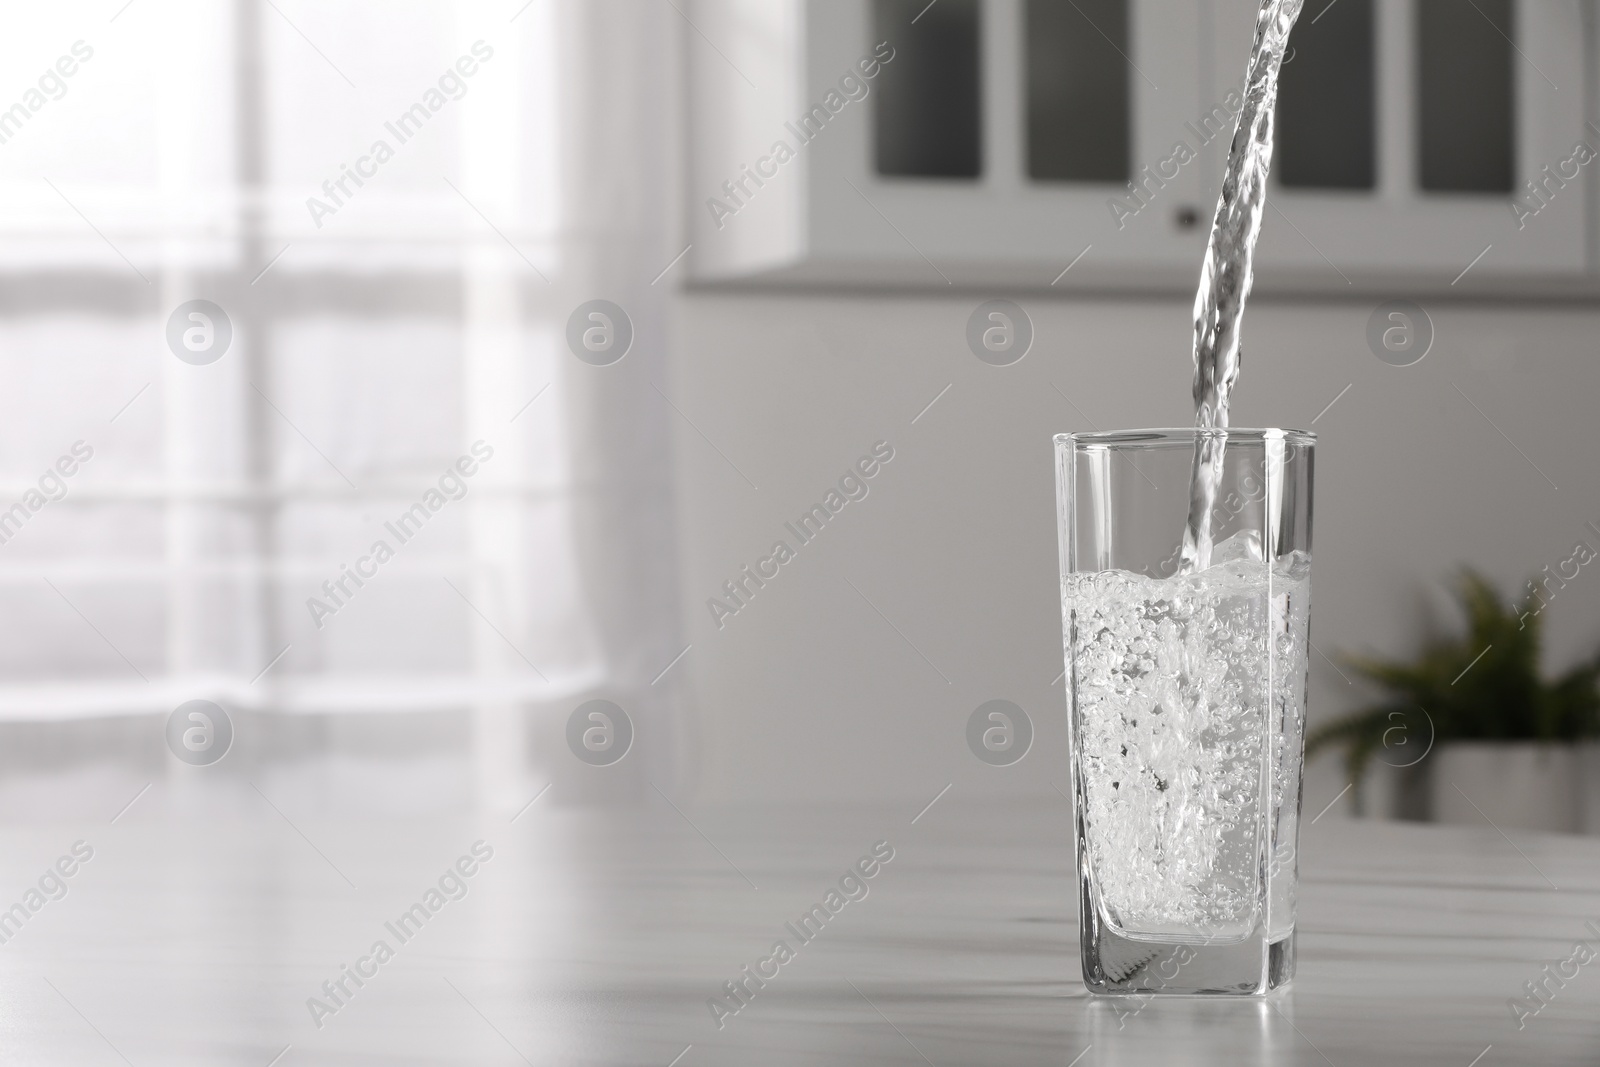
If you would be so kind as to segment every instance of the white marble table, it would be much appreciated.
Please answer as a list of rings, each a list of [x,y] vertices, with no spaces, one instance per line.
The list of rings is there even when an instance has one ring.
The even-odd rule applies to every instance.
[[[1600,1060],[1600,960],[1579,969],[1519,1031],[1507,1003],[1551,961],[1568,958],[1591,917],[1600,925],[1600,840],[1325,820],[1305,834],[1299,978],[1289,992],[1260,1001],[1091,1001],[1080,987],[1064,803],[988,810],[947,798],[913,824],[914,808],[723,810],[564,810],[546,798],[522,814],[404,823],[289,821],[267,808],[243,821],[141,821],[137,810],[117,822],[0,829],[0,907],[10,906],[81,838],[95,851],[0,949],[0,1062],[11,1064],[255,1065],[475,1063],[560,1065],[1011,1064],[1426,1065],[1593,1064]],[[896,856],[719,1031],[705,1002],[769,951],[793,923],[880,839]],[[402,943],[391,924],[481,839],[494,850],[450,900]],[[382,938],[394,958],[358,964],[371,975],[316,1026],[306,1002],[358,961]]]

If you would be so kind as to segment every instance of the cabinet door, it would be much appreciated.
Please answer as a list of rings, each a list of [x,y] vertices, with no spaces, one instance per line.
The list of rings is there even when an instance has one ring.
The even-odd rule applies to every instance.
[[[764,57],[753,86],[742,84],[691,41],[694,210],[697,272],[702,279],[755,278],[836,285],[1108,287],[1190,284],[1204,244],[1201,168],[1174,155],[1177,134],[1194,109],[1200,54],[1198,8],[1193,0],[874,0],[758,0],[708,0],[695,9],[710,27],[744,28],[717,41],[731,59]],[[702,204],[731,176],[781,142],[794,149],[791,161],[762,167],[773,173],[733,214]],[[861,63],[892,49],[860,96]],[[822,127],[803,118],[830,104],[837,109]],[[791,50],[775,42],[795,28],[801,43]]]
[[[691,203],[696,277],[837,286],[1025,288],[1102,291],[1192,292],[1225,161],[1258,5],[1248,0],[698,0],[690,36]],[[1259,258],[1259,290],[1337,293],[1590,292],[1591,178],[1600,128],[1585,126],[1586,65],[1594,34],[1585,0],[1308,0],[1285,69],[1278,158]]]
[[[1560,291],[1584,287],[1588,263],[1590,160],[1600,153],[1600,136],[1585,126],[1585,56],[1590,26],[1580,0],[1307,0],[1284,73],[1279,113],[1279,150],[1258,258],[1261,290],[1451,292]],[[1212,96],[1242,82],[1257,5],[1251,0],[1216,0],[1210,31]],[[1207,179],[1213,192],[1222,170],[1221,152],[1207,160]]]
[[[928,283],[977,282],[1066,287],[1114,282],[1136,286],[1156,273],[1193,269],[1203,244],[1193,214],[1201,179],[1199,170],[1172,160],[1171,131],[1187,117],[1198,67],[1196,7],[1164,0],[1064,4],[1061,0],[941,0],[923,19],[949,4],[944,16],[976,15],[981,156],[978,173],[963,178],[884,173],[873,139],[884,140],[889,124],[917,126],[919,119],[894,109],[894,88],[925,94],[930,71],[917,70],[914,37],[881,76],[886,82],[875,109],[819,148],[812,160],[808,205],[815,257],[853,276]],[[896,28],[882,17],[897,4],[825,0],[810,6],[812,94],[822,94],[873,40],[893,40]],[[1073,121],[1074,107],[1102,120],[1087,134],[1107,141],[1106,111],[1124,126],[1114,169],[1106,168],[1103,150],[1075,167],[1071,154],[1048,141],[1086,135]],[[1050,48],[1030,48],[1030,39],[1054,40],[1065,52],[1100,53],[1093,67],[1103,87],[1087,78],[1052,95],[1038,75],[1049,74]],[[1128,195],[1133,180],[1142,180],[1143,198]],[[1065,276],[1060,273],[1087,248],[1088,252]],[[896,76],[911,79],[911,86],[895,87]],[[1135,208],[1112,209],[1124,200]]]

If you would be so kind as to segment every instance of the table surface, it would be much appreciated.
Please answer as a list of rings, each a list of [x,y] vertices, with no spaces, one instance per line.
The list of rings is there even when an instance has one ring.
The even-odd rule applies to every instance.
[[[1137,1064],[1498,1065],[1600,1063],[1600,974],[1571,959],[1581,938],[1599,947],[1600,840],[1510,831],[1323,820],[1304,834],[1298,980],[1267,999],[1092,999],[1080,985],[1065,803],[990,808],[944,801],[922,814],[897,808],[563,809],[545,799],[521,814],[387,822],[326,821],[263,810],[260,818],[38,825],[0,829],[0,908],[19,901],[78,840],[94,853],[47,895],[0,950],[0,1061],[33,1064],[655,1064],[1133,1065]],[[881,840],[895,853],[808,943],[788,929]],[[784,940],[795,950],[740,1011],[717,1021],[706,1003]],[[1518,1022],[1508,1002],[1542,980],[1550,1003]],[[459,880],[445,875],[480,841],[493,855]],[[392,924],[417,903],[438,905],[419,930]],[[370,976],[335,986],[348,964]],[[393,951],[381,963],[370,954],[379,940]]]

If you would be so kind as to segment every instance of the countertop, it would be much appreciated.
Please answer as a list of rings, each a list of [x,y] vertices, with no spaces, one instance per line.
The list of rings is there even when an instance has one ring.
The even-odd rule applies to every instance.
[[[655,795],[642,808],[566,809],[547,794],[519,813],[373,822],[292,816],[262,800],[259,816],[141,820],[137,807],[114,822],[0,827],[0,909],[19,902],[27,914],[0,949],[0,1060],[7,1064],[275,1064],[636,1064],[683,1067],[736,1064],[1073,1065],[1212,1064],[1419,1065],[1596,1064],[1600,1048],[1600,946],[1600,840],[1491,829],[1323,820],[1303,836],[1298,980],[1269,999],[1092,1000],[1080,985],[1065,801],[994,807],[943,797],[930,807],[691,809]],[[1546,1004],[1514,1012],[1527,982],[1544,983]],[[832,905],[826,924],[790,929],[815,905]],[[745,1003],[734,1014],[724,984],[743,980]],[[744,966],[769,974],[758,986]]]

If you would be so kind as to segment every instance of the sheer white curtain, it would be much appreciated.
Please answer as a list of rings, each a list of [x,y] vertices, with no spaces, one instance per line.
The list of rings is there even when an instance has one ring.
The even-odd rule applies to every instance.
[[[0,412],[0,510],[20,501],[27,520],[0,547],[0,574],[11,610],[0,616],[0,721],[39,723],[165,713],[200,696],[248,717],[458,714],[466,788],[478,802],[517,803],[571,762],[561,738],[567,712],[588,695],[610,696],[633,713],[643,745],[623,792],[676,768],[675,674],[656,677],[682,648],[672,567],[664,334],[675,242],[678,27],[670,7],[624,0],[314,4],[308,0],[111,0],[9,12],[0,52],[7,69],[46,77],[43,98],[0,143]],[[567,350],[566,321],[577,305],[600,297],[626,308],[636,339],[620,364],[590,367]],[[178,360],[166,340],[173,309],[198,298],[220,306],[233,330],[227,353],[205,366]],[[42,508],[30,510],[28,492],[77,443],[93,452]]]

